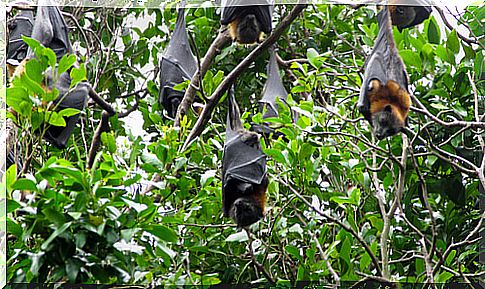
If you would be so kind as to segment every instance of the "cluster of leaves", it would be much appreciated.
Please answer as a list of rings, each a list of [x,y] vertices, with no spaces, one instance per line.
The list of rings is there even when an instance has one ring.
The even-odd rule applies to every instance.
[[[269,121],[279,124],[283,138],[262,141],[268,160],[269,186],[267,216],[253,227],[254,236],[249,236],[222,217],[220,172],[224,139],[225,107],[223,98],[212,120],[199,138],[182,151],[182,145],[196,119],[191,113],[183,119],[179,129],[161,115],[155,76],[145,72],[156,66],[174,25],[176,14],[169,10],[71,9],[70,13],[78,19],[79,29],[72,32],[73,42],[91,54],[77,53],[88,69],[72,69],[71,77],[82,81],[84,75],[115,106],[128,107],[138,100],[145,135],[133,135],[125,122],[111,117],[111,132],[102,134],[103,147],[91,169],[86,169],[87,146],[83,139],[90,139],[100,116],[99,108],[89,107],[82,120],[84,131],[75,133],[66,152],[54,150],[38,138],[31,168],[22,175],[12,166],[6,172],[9,245],[8,250],[8,282],[138,283],[149,284],[205,284],[266,281],[261,268],[282,284],[303,280],[335,282],[334,270],[341,280],[354,281],[377,273],[373,256],[382,261],[382,234],[388,236],[390,277],[397,281],[424,282],[427,277],[421,241],[423,236],[436,243],[436,250],[442,254],[452,244],[466,238],[474,229],[480,217],[477,175],[456,167],[463,164],[456,156],[478,165],[482,148],[474,130],[437,125],[419,111],[411,113],[409,127],[421,137],[412,145],[403,178],[404,194],[396,218],[387,219],[381,214],[380,199],[388,207],[397,194],[404,137],[399,135],[385,141],[374,142],[368,125],[359,116],[355,108],[361,84],[362,67],[378,31],[374,10],[369,7],[355,9],[341,5],[316,5],[307,9],[277,43],[282,60],[297,59],[284,69],[284,79],[291,94],[286,104],[280,103],[280,116]],[[473,74],[483,105],[483,49],[463,43],[454,30],[443,36],[435,18],[431,17],[422,27],[394,32],[396,43],[406,64],[415,95],[433,115],[450,115],[465,122],[475,119],[474,91],[466,75]],[[37,46],[37,59],[27,62],[24,77],[14,80],[8,91],[8,105],[18,112],[15,118],[21,125],[23,148],[30,145],[24,140],[37,129],[44,102],[52,102],[57,92],[45,93],[41,85],[43,74],[51,68],[66,72],[73,63],[71,55],[56,64],[51,51]],[[452,250],[434,274],[436,282],[460,281],[484,270],[478,259],[479,243],[471,242]],[[263,87],[267,55],[263,54],[238,80],[237,98],[244,111],[245,126],[263,121],[254,104]],[[218,29],[217,8],[202,7],[188,10],[187,23],[198,55],[204,55]],[[202,81],[204,94],[209,96],[225,76],[247,54],[248,48],[232,45],[223,49]],[[484,7],[469,7],[463,19],[476,35],[483,35]],[[150,19],[145,29],[128,26],[129,19]],[[154,191],[141,194],[155,174],[160,175]],[[142,100],[133,93],[142,86],[149,94]],[[277,6],[277,21],[291,6]],[[449,155],[442,159],[430,144],[439,147]],[[431,263],[440,262],[440,254],[434,254]],[[124,46],[113,48],[119,37]],[[423,187],[431,209],[423,198]]]

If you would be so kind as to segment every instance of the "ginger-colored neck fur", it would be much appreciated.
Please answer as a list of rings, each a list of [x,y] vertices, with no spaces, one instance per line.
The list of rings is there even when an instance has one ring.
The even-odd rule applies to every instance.
[[[399,84],[392,80],[389,80],[385,85],[381,85],[381,83],[377,80],[372,80],[372,89],[368,95],[370,102],[370,110],[372,115],[378,112],[383,110],[387,105],[391,105],[393,113],[400,121],[404,122],[408,115],[411,103],[410,95],[405,89],[401,88]]]

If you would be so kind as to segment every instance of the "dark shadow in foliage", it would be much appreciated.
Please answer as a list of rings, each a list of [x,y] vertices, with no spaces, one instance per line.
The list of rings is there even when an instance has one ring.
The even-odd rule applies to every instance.
[[[46,47],[51,49],[55,52],[58,62],[65,54],[73,52],[68,37],[68,27],[58,7],[54,5],[51,1],[48,0],[39,2],[39,6],[37,12],[32,34],[32,38],[38,41]],[[50,91],[55,87],[59,92],[59,96],[54,102],[58,111],[68,108],[73,108],[81,111],[84,109],[88,95],[89,85],[85,82],[78,83],[76,87],[70,88],[71,83],[70,70],[58,76],[57,81],[54,80],[52,71],[46,72],[47,78],[45,84]],[[81,114],[79,114],[65,118],[66,126],[64,127],[50,125],[44,136],[45,139],[57,147],[61,149],[65,147]],[[29,57],[33,56],[33,52],[29,50]]]
[[[230,217],[241,227],[250,225],[258,221],[263,217],[266,198],[266,191],[268,183],[266,164],[266,157],[262,151],[258,134],[244,129],[241,122],[239,109],[234,96],[234,90],[232,87],[228,94],[228,109],[226,133],[224,148],[222,171],[223,181],[222,179],[223,206],[224,216]]]
[[[197,61],[191,49],[188,38],[184,13],[184,8],[179,8],[178,15],[173,35],[163,56],[160,63],[160,81],[159,102],[165,109],[169,117],[174,118],[185,92],[180,90],[174,90],[174,86],[192,78],[197,69]]]
[[[272,7],[268,0],[222,0],[221,4],[222,8],[221,24],[225,25],[229,25],[230,33],[233,40],[241,44],[251,44],[262,41],[261,40],[262,33],[270,34],[272,30]]]
[[[411,101],[408,88],[408,76],[403,62],[399,55],[394,42],[390,17],[388,7],[387,6],[378,13],[377,18],[379,26],[379,33],[374,48],[367,62],[358,104],[358,108],[365,118],[371,125],[377,138],[380,139],[391,136],[401,131],[405,125],[410,106]]]

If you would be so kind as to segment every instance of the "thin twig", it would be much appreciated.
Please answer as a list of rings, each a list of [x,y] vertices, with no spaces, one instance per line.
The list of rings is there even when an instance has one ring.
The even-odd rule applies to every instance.
[[[319,209],[315,207],[307,200],[297,191],[291,186],[282,180],[280,178],[278,181],[287,188],[291,190],[293,194],[294,194],[310,208],[318,214],[334,223],[338,224],[340,226],[345,230],[352,234],[364,248],[367,253],[370,257],[374,265],[378,275],[382,276],[382,272],[380,267],[379,262],[369,246],[360,235],[349,226],[344,223],[340,220],[329,215],[323,212]]]
[[[255,266],[266,278],[270,283],[275,283],[275,280],[271,275],[266,269],[264,266],[263,266],[257,261],[255,256],[254,253],[252,245],[253,241],[252,235],[249,229],[248,228],[244,228],[248,236],[248,247],[252,262]]]

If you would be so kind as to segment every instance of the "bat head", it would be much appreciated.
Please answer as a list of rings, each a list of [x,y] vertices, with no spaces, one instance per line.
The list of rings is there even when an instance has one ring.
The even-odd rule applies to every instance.
[[[255,14],[247,14],[239,19],[237,24],[236,39],[240,44],[252,44],[257,43],[259,39],[262,31],[261,30],[259,22]]]
[[[395,112],[395,108],[390,103],[384,107],[384,109],[380,111],[375,113],[372,117],[372,123],[373,129],[377,139],[381,140],[385,138],[396,134],[401,131],[405,124],[403,120],[398,117]]]
[[[258,133],[250,131],[244,130],[240,130],[239,132],[241,136],[241,141],[245,143],[247,145],[256,148],[260,149],[260,136]]]
[[[391,16],[392,24],[396,26],[401,30],[406,27],[410,27],[409,26],[414,20],[416,16],[415,7],[410,6],[396,5],[398,6],[393,6],[389,7],[391,14]]]
[[[263,209],[259,205],[257,201],[251,196],[244,196],[237,199],[234,203],[230,211],[230,217],[236,222],[239,227],[245,227],[250,225],[260,220],[263,216]]]
[[[410,106],[410,98],[409,93],[394,81],[390,80],[384,85],[377,80],[372,80],[368,89],[368,98],[370,101],[370,122],[374,130],[375,135],[379,140],[396,134],[404,127]]]

